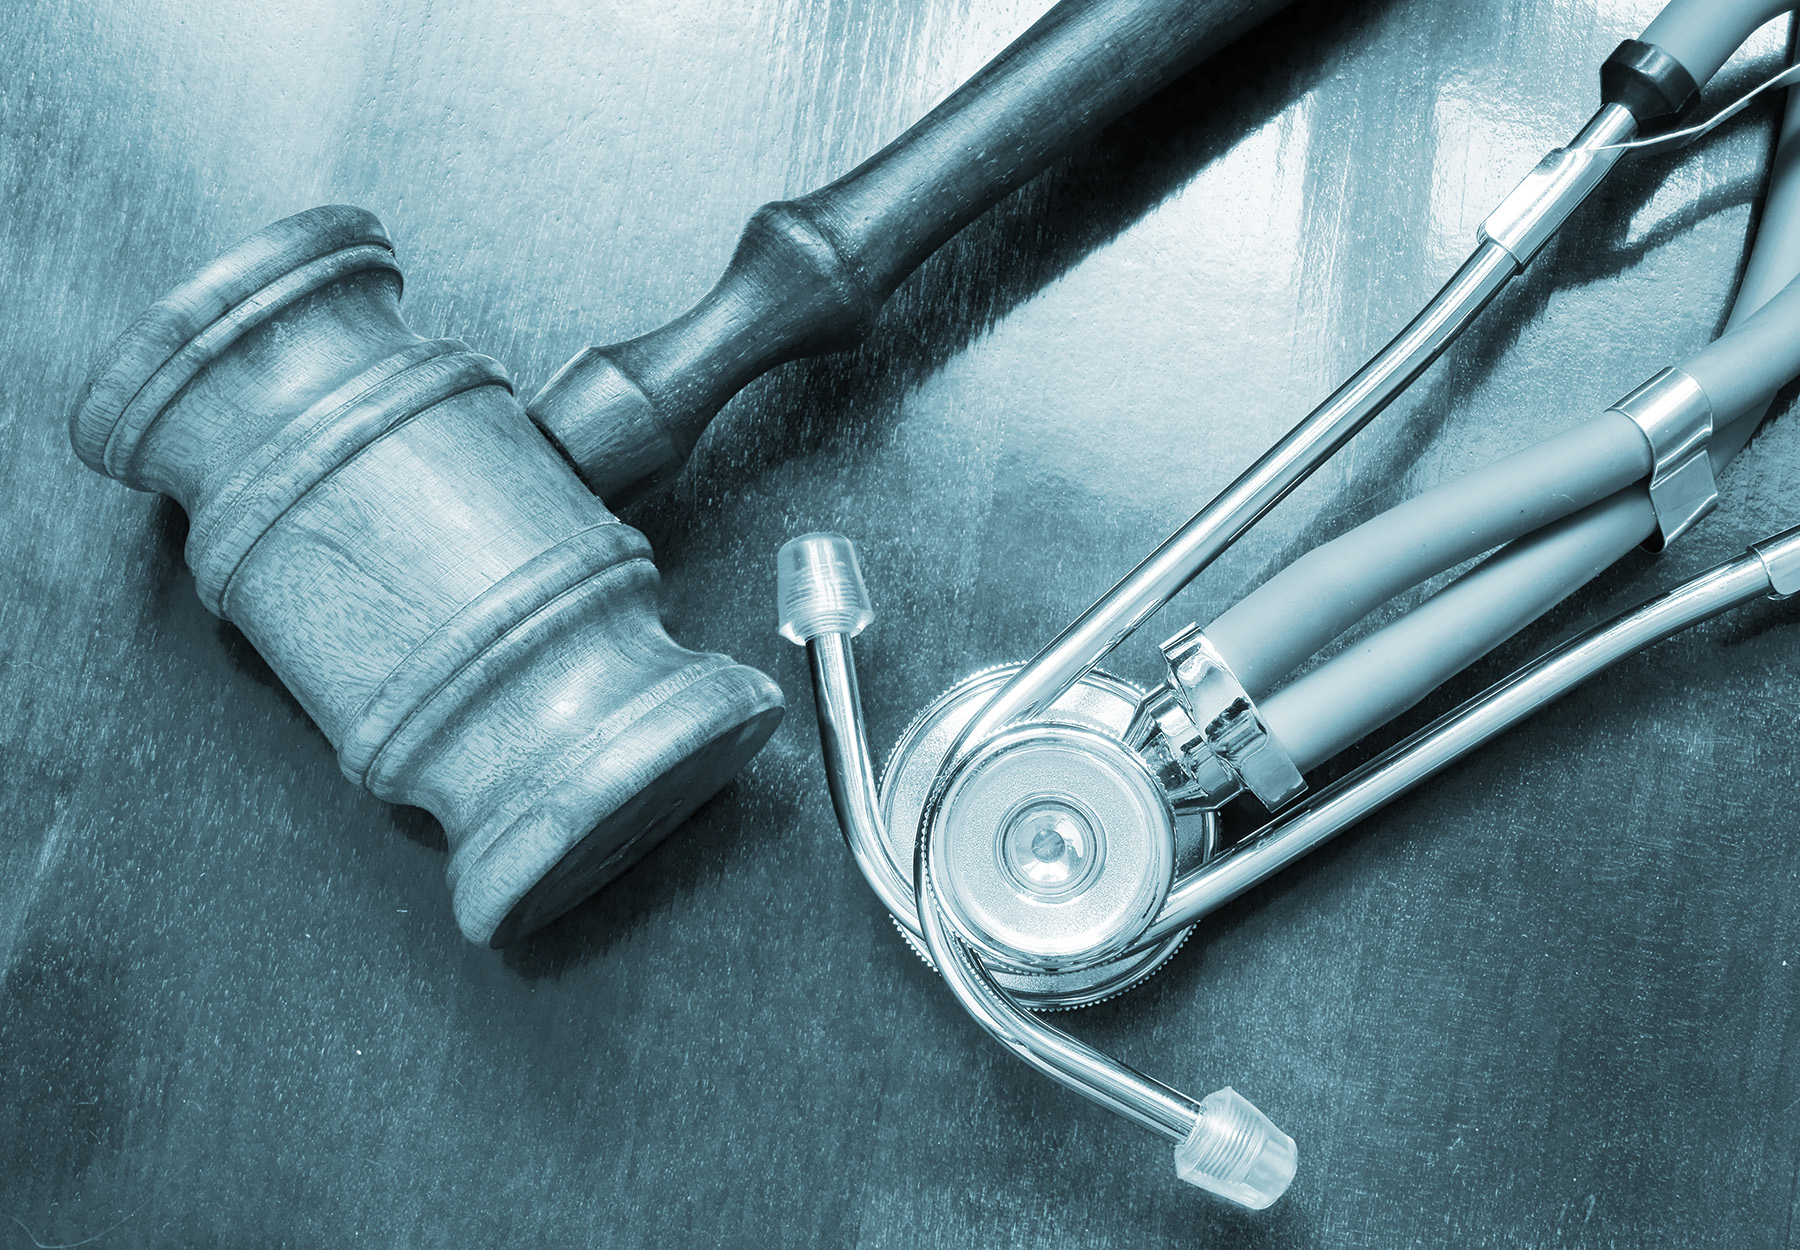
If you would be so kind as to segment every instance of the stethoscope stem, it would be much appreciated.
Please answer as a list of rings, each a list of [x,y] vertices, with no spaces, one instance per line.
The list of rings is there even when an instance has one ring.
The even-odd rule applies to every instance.
[[[1443,288],[1394,340],[1032,659],[968,725],[945,762],[948,769],[970,745],[984,740],[1014,721],[1038,714],[1112,651],[1383,410],[1430,365],[1505,286],[1622,156],[1616,144],[1635,133],[1636,122],[1629,110],[1617,105],[1604,106],[1570,145],[1532,171],[1484,227],[1482,243]]]

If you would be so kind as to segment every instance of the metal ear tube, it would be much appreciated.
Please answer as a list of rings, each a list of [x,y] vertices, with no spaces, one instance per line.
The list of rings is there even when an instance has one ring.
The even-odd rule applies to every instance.
[[[942,897],[931,883],[929,845],[921,845],[914,883],[903,884],[889,856],[863,723],[850,641],[874,618],[853,546],[842,535],[814,533],[788,542],[778,555],[780,633],[808,649],[828,780],[843,836],[866,879],[905,930],[916,932],[960,1003],[992,1035],[1034,1068],[1115,1112],[1177,1143],[1176,1164],[1182,1179],[1256,1210],[1275,1202],[1294,1176],[1295,1143],[1229,1087],[1197,1101],[1105,1055],[1021,1009],[996,982],[993,972],[948,926]]]
[[[857,688],[850,640],[874,619],[852,544],[839,534],[812,534],[788,542],[780,551],[780,630],[809,651],[829,784],[843,835],[865,877],[896,918],[912,913],[934,965],[957,1000],[982,1028],[1028,1065],[1119,1115],[1177,1143],[1176,1165],[1182,1179],[1252,1210],[1270,1206],[1289,1186],[1298,1164],[1295,1142],[1228,1086],[1198,1101],[1077,1040],[1026,1010],[998,983],[990,963],[955,930],[958,905],[932,867],[933,820],[921,822],[913,895],[903,893],[887,853]],[[1800,527],[1796,527],[1563,644],[1282,816],[1209,863],[1169,881],[1159,915],[1130,938],[1137,948],[1154,946],[1267,878],[1610,666],[1691,626],[1761,597],[1785,598],[1800,592]]]
[[[1621,658],[1758,595],[1788,596],[1800,585],[1800,531],[1791,531],[1554,651],[1307,801],[1301,775],[1538,616],[1647,536],[1658,549],[1698,522],[1718,499],[1713,475],[1736,448],[1713,427],[1739,428],[1789,375],[1800,289],[1743,302],[1727,334],[1680,370],[1666,370],[1597,419],[1480,474],[1478,502],[1453,501],[1443,542],[1421,544],[1381,517],[1353,536],[1383,590],[1359,611],[1496,546],[1500,552],[1373,638],[1375,660],[1345,669],[1343,655],[1269,695],[1273,683],[1359,617],[1355,594],[1250,658],[1241,677],[1223,648],[1191,625],[1161,645],[1169,676],[1146,693],[1095,667],[1410,384],[1536,254],[1628,149],[1641,124],[1682,114],[1727,55],[1768,15],[1763,0],[1712,5],[1676,0],[1639,41],[1622,44],[1601,75],[1606,103],[1569,146],[1550,153],[1483,223],[1476,252],[1396,339],[1026,664],[976,675],[940,697],[905,732],[877,786],[866,739],[850,641],[874,618],[853,548],[842,535],[811,534],[785,544],[778,558],[781,633],[808,650],[830,789],[843,835],[871,887],[972,1018],[1023,1061],[1078,1093],[1175,1142],[1182,1179],[1252,1209],[1271,1205],[1292,1181],[1294,1142],[1228,1087],[1199,1102],[1054,1028],[1035,1013],[1094,1001],[1135,984],[1168,957],[1197,920]],[[1279,816],[1231,849],[1218,852],[1216,809],[1246,791]],[[1431,643],[1415,672],[1389,682],[1397,639]],[[1323,690],[1336,702],[1324,730],[1298,730]],[[1344,715],[1357,692],[1380,692],[1373,715]],[[1414,511],[1432,516],[1458,484],[1448,484]]]

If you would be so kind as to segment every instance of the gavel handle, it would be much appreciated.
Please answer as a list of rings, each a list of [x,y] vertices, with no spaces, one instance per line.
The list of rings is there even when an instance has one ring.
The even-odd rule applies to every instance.
[[[680,467],[712,417],[747,383],[784,361],[847,349],[863,339],[886,299],[924,259],[977,216],[1087,138],[1289,0],[1064,0],[902,136],[842,178],[799,199],[766,204],[750,218],[724,275],[700,302],[671,323],[627,342],[584,350],[565,365],[528,406],[530,415],[602,498],[615,501]]]

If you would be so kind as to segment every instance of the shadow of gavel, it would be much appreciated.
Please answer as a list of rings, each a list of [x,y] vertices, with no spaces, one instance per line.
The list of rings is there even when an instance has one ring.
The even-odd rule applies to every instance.
[[[864,339],[887,298],[925,259],[980,214],[1141,101],[1171,82],[1289,0],[1064,0],[898,139],[840,179],[797,200],[769,203],[753,213],[720,280],[694,307],[659,329],[617,345],[587,348],[571,359],[527,405],[529,414],[595,492],[615,506],[677,472],[714,416],[748,383],[786,361],[846,350]]]
[[[781,361],[852,345],[906,274],[980,211],[1285,0],[1065,0],[912,130],[849,176],[800,200],[766,206],[754,216],[724,278],[698,307],[662,331],[578,357],[541,395],[533,415],[564,456],[533,429],[502,366],[453,340],[425,340],[404,324],[393,244],[372,214],[346,205],[316,208],[276,222],[214,260],[139,317],[95,368],[70,420],[73,446],[87,465],[130,486],[174,496],[191,517],[186,553],[202,602],[241,630],[335,746],[345,775],[384,799],[426,808],[445,826],[455,920],[470,940],[499,947],[531,933],[612,880],[732,778],[772,734],[784,706],[778,686],[758,670],[675,644],[657,614],[658,577],[644,536],[619,522],[580,481],[608,495],[680,464],[713,414],[747,381]]]

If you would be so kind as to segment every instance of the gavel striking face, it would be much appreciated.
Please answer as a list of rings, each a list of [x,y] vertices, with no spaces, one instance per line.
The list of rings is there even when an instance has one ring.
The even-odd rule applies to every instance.
[[[446,827],[455,919],[470,940],[499,946],[537,929],[619,873],[723,785],[766,740],[782,716],[781,690],[760,671],[676,645],[660,624],[648,542],[606,511],[526,418],[502,366],[452,340],[424,341],[401,320],[399,270],[383,226],[366,211],[334,205],[292,216],[243,241],[152,307],[120,338],[93,374],[71,420],[72,442],[86,464],[129,485],[174,496],[192,519],[186,553],[205,606],[238,625],[335,745],[345,774],[386,800],[428,808]]]

